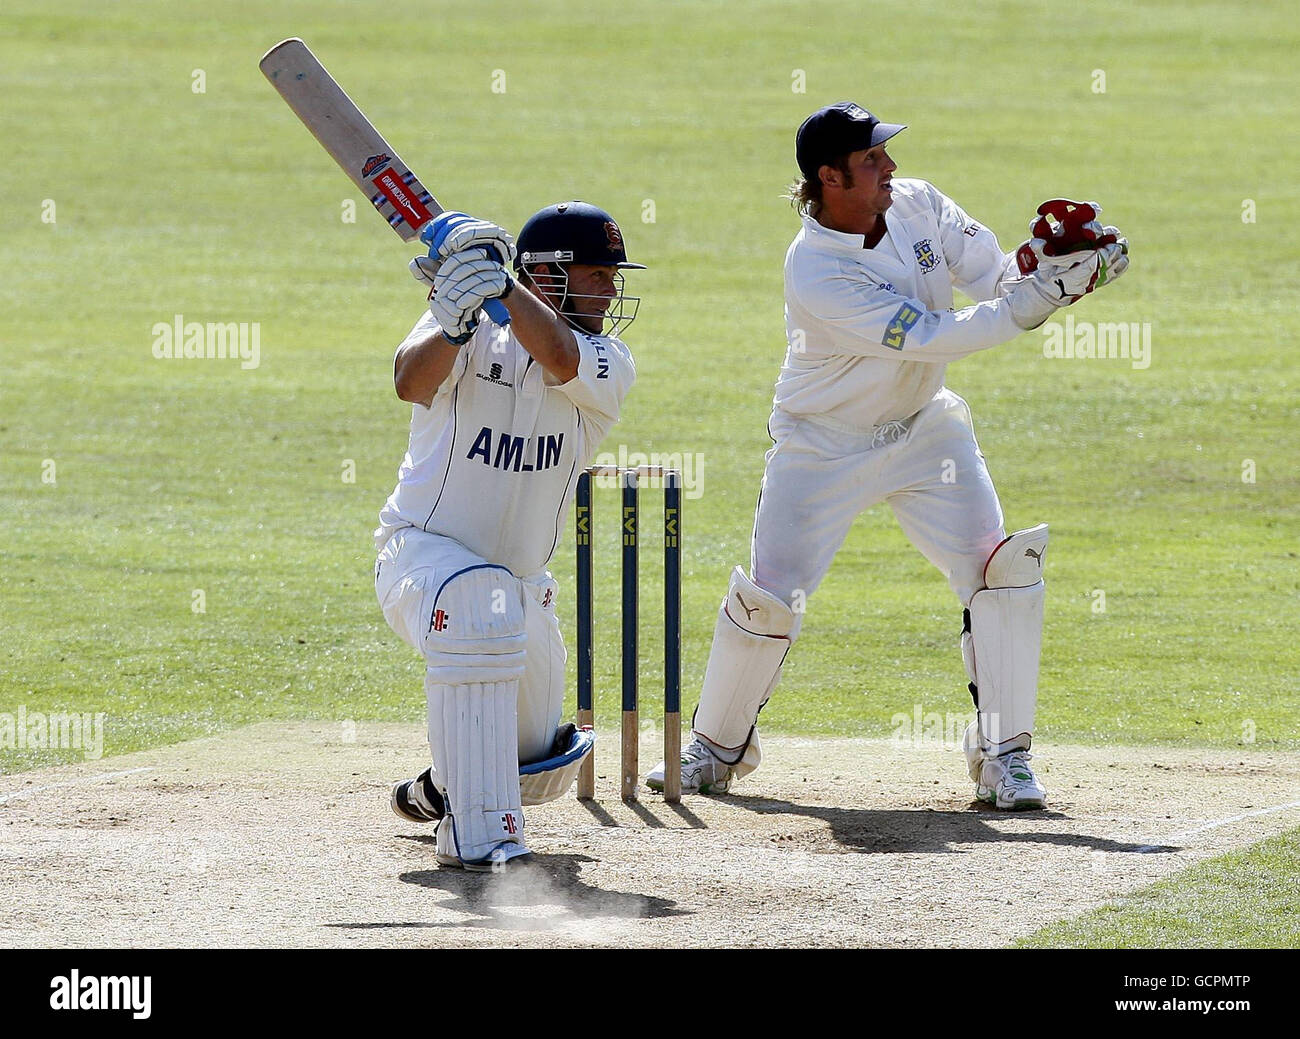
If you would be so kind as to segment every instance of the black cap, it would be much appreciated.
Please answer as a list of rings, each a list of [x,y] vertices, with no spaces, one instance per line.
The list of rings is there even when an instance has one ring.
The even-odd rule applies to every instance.
[[[620,269],[645,269],[645,265],[628,261],[620,229],[609,213],[587,202],[571,201],[548,206],[531,216],[521,229],[516,242],[516,267],[521,270],[524,264],[544,263],[574,263],[596,265],[613,265]]]
[[[797,131],[796,152],[798,166],[806,179],[815,180],[820,168],[849,153],[878,146],[902,130],[907,129],[905,125],[884,123],[862,107],[852,102],[845,101],[821,108],[806,119]]]

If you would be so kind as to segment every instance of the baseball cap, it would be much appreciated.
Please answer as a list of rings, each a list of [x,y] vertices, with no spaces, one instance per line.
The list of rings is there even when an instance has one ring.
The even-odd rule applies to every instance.
[[[853,102],[843,101],[819,109],[807,118],[798,129],[796,140],[796,156],[799,167],[805,178],[814,179],[821,167],[848,153],[878,146],[902,130],[906,129],[906,125],[884,123],[871,113]]]

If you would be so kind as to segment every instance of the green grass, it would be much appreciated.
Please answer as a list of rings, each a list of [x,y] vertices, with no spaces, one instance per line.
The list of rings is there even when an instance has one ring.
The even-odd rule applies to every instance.
[[[260,76],[256,58],[280,37],[302,34],[444,201],[516,227],[539,205],[571,196],[596,200],[621,218],[632,255],[651,267],[628,278],[645,301],[629,336],[641,377],[607,449],[699,452],[704,496],[685,502],[684,671],[690,710],[728,570],[746,559],[773,382],[784,350],[780,260],[798,222],[779,196],[793,174],[793,128],[816,105],[850,96],[911,127],[892,150],[904,174],[929,178],[1013,246],[1045,196],[1098,197],[1134,243],[1127,279],[1076,308],[1078,319],[1153,323],[1153,364],[1045,360],[1037,333],[952,366],[948,384],[968,398],[1010,525],[1053,524],[1040,722],[1042,740],[1229,745],[1300,747],[1294,637],[1298,576],[1296,360],[1292,340],[1300,201],[1293,189],[1297,33],[1289,4],[1142,3],[1105,11],[1021,3],[923,9],[900,2],[877,4],[868,20],[831,6],[782,3],[473,4],[287,4],[89,3],[10,0],[0,41],[0,132],[10,151],[0,175],[3,379],[0,444],[1,709],[106,711],[109,754],[270,718],[420,719],[420,664],[384,626],[372,596],[370,533],[405,446],[407,409],[391,393],[391,351],[422,308],[401,247],[364,209],[344,224],[340,207],[357,194]],[[881,506],[861,517],[818,596],[765,726],[792,733],[886,735],[894,712],[968,710],[956,640],[960,609]],[[180,312],[189,320],[261,322],[261,366],[154,360],[150,327]],[[597,646],[604,718],[614,717],[617,631],[605,624]],[[0,751],[0,772],[64,760],[52,751]],[[614,564],[612,498],[597,550]],[[656,659],[657,614],[645,608],[645,655]],[[568,546],[554,564],[563,589],[572,579]],[[608,606],[617,599],[611,565],[597,591]],[[1107,93],[1092,93],[1092,69],[1106,69]],[[1245,198],[1257,202],[1258,223],[1241,222]],[[490,91],[495,69],[506,72],[506,94]],[[44,199],[56,202],[56,223],[41,222]],[[806,73],[807,93],[791,91],[794,70]]]
[[[1075,919],[1044,927],[1016,945],[1022,947],[1113,948],[1300,948],[1300,829],[1292,829],[1246,849],[1210,859],[1122,899]]]

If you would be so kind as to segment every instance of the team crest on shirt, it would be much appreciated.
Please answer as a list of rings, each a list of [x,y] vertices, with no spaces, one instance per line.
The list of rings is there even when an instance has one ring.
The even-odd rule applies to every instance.
[[[914,251],[919,265],[923,273],[928,273],[938,267],[938,260],[931,246],[931,240],[926,239],[913,243]]]

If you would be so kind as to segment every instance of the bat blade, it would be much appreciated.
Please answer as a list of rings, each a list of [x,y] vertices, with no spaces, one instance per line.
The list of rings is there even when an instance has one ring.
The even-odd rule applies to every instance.
[[[258,65],[277,92],[403,241],[412,241],[444,209],[353,102],[300,38],[289,38],[269,49]],[[508,326],[511,316],[502,301],[492,298],[483,305],[487,313],[499,326]]]
[[[426,224],[444,210],[339,85],[300,38],[290,38],[270,49],[258,63],[262,72],[292,110],[403,241],[412,241]]]

